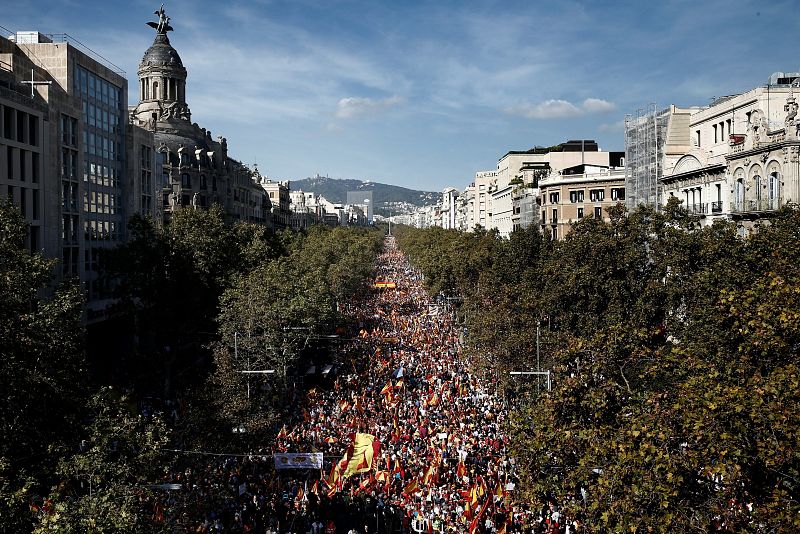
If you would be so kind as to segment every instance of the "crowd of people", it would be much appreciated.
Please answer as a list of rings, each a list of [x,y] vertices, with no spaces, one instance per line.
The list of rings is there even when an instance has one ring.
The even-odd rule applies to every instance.
[[[508,441],[502,430],[508,407],[495,389],[495,382],[472,373],[460,346],[461,333],[447,308],[436,304],[424,290],[423,279],[389,237],[376,265],[376,287],[343,307],[358,333],[336,354],[338,374],[305,391],[296,405],[288,407],[276,442],[254,455],[207,456],[165,481],[181,485],[183,491],[170,494],[156,512],[160,520],[168,518],[191,532],[359,533],[388,532],[576,532],[580,525],[573,518],[565,517],[554,503],[536,511],[515,503],[515,463],[507,452]],[[322,470],[275,469],[272,454],[323,452]],[[356,439],[370,442],[370,455],[353,451]],[[344,469],[355,453],[357,469]]]

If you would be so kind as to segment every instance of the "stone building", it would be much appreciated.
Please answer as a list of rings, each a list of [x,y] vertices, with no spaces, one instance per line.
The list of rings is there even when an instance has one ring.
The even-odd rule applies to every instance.
[[[262,178],[259,182],[268,199],[272,206],[272,223],[276,229],[286,229],[291,227],[291,211],[290,206],[291,202],[290,195],[290,181],[274,181],[267,178]]]
[[[609,220],[607,208],[625,200],[625,171],[617,161],[615,166],[578,165],[572,168],[563,169],[561,173],[552,173],[547,177],[539,180],[540,226],[542,232],[548,234],[554,239],[563,239],[571,230],[572,224],[590,216],[603,221]]]
[[[141,60],[138,71],[139,103],[130,110],[130,123],[154,133],[157,161],[153,178],[158,184],[159,197],[153,201],[159,203],[166,218],[177,210],[189,208],[204,208],[216,203],[221,205],[229,216],[235,219],[271,225],[271,203],[260,183],[261,177],[243,164],[229,156],[227,141],[224,137],[213,138],[211,132],[191,121],[191,112],[186,99],[187,71],[178,53],[172,46],[167,33],[173,30],[162,7],[158,13],[160,21],[147,23],[157,31],[154,41]]]
[[[660,181],[664,190],[664,203],[671,197],[678,197],[690,212],[700,217],[701,225],[708,225],[720,217],[737,221],[743,234],[757,221],[769,217],[787,203],[800,201],[800,172],[798,166],[800,120],[795,92],[800,81],[800,73],[792,74],[776,73],[770,78],[769,83],[741,94],[718,98],[709,107],[688,109],[689,120],[678,130],[670,133],[670,139],[679,139],[680,150],[671,150],[664,159],[664,171]]]

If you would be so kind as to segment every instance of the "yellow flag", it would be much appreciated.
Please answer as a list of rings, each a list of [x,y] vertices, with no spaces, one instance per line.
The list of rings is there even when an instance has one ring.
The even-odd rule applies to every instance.
[[[349,448],[341,462],[347,461],[347,466],[342,475],[345,479],[355,474],[367,472],[371,470],[374,457],[380,449],[380,442],[376,441],[373,435],[362,433],[356,433],[352,446],[352,450]]]

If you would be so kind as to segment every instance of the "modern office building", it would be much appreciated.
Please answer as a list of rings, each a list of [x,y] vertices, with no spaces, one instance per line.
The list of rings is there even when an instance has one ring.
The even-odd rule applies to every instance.
[[[127,123],[127,83],[123,71],[67,35],[44,35],[37,32],[18,32],[9,39],[0,38],[0,60],[8,78],[31,88],[28,106],[8,114],[7,124],[16,128],[14,145],[6,149],[6,160],[11,155],[5,166],[12,181],[26,181],[37,186],[12,191],[16,199],[33,220],[32,239],[46,254],[61,259],[59,276],[78,277],[87,293],[87,321],[103,319],[108,302],[109,290],[98,277],[99,258],[103,250],[125,242],[127,221],[135,212],[155,216],[151,200],[156,192],[149,174],[155,165],[153,135]]]

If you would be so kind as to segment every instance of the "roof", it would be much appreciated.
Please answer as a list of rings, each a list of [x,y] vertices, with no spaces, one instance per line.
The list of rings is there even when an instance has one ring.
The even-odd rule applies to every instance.
[[[145,53],[140,64],[140,68],[147,66],[169,66],[179,68],[184,68],[182,61],[178,53],[171,45],[166,33],[158,33],[152,45]]]

